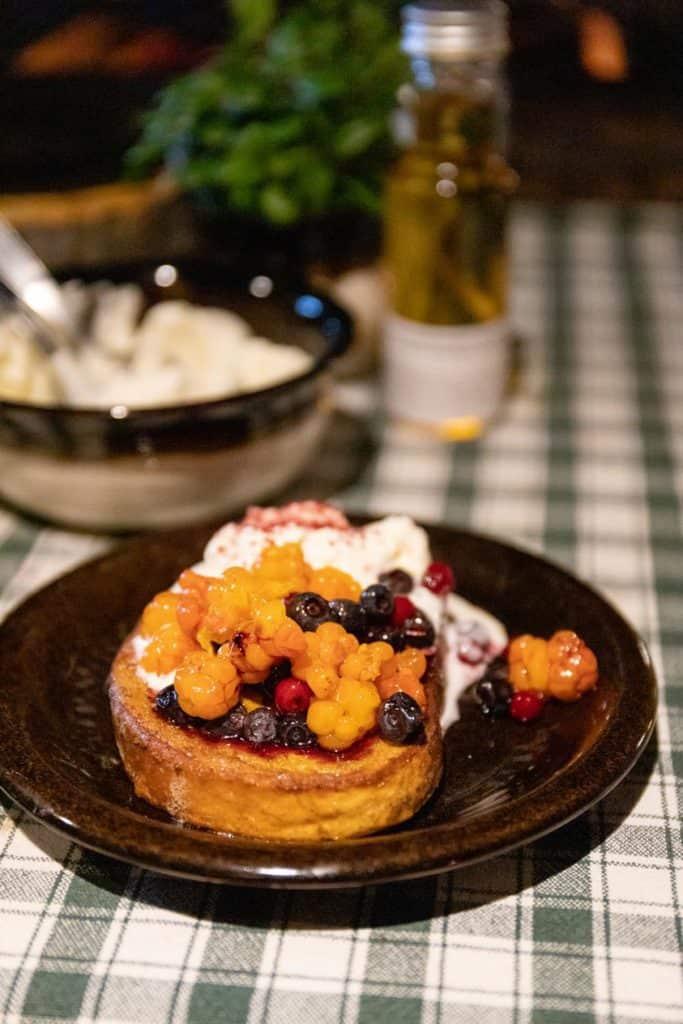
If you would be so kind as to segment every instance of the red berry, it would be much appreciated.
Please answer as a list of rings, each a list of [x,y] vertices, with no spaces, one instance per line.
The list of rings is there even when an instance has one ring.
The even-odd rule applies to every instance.
[[[509,709],[510,716],[516,720],[522,722],[527,722],[536,719],[542,712],[544,703],[544,699],[542,695],[535,691],[518,691],[513,696],[510,702]]]
[[[422,579],[422,585],[434,593],[440,595],[445,595],[453,589],[455,581],[453,572],[450,566],[442,562],[433,562],[428,567]]]
[[[305,682],[294,677],[288,677],[278,682],[274,690],[274,699],[277,709],[284,714],[295,714],[307,711],[313,695],[311,690]]]
[[[409,618],[415,613],[415,607],[413,603],[408,597],[401,595],[394,596],[394,607],[392,617],[392,625],[400,627]]]

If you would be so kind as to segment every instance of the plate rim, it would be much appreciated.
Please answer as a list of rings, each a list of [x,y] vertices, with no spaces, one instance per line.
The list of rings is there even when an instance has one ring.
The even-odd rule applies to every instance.
[[[565,791],[565,798],[554,812],[540,818],[520,816],[515,836],[497,844],[492,838],[501,810],[500,806],[479,816],[474,823],[475,832],[454,855],[442,850],[423,863],[415,863],[418,848],[422,850],[428,837],[448,835],[458,828],[458,821],[444,822],[411,830],[352,839],[302,843],[263,841],[233,837],[149,818],[127,809],[127,814],[143,821],[135,848],[82,827],[59,809],[43,802],[27,774],[5,763],[0,748],[0,787],[22,810],[71,841],[90,850],[163,875],[196,881],[266,888],[310,890],[348,888],[413,879],[458,869],[498,856],[547,835],[576,818],[606,796],[626,777],[642,754],[655,729],[659,687],[647,643],[608,597],[555,561],[490,534],[441,523],[419,523],[428,531],[495,546],[542,566],[592,595],[620,625],[637,653],[646,700],[636,704],[634,719],[624,715],[624,697],[618,702],[613,718],[588,751],[564,768],[560,775],[505,803],[505,810],[537,809],[541,793]],[[207,525],[145,534],[84,562],[41,587],[12,609],[0,626],[0,638],[15,619],[31,614],[32,605],[55,587],[131,550],[157,541],[208,535],[211,528]],[[360,852],[387,846],[399,855],[402,842],[414,848],[403,856],[409,863],[402,865],[395,855],[390,868],[368,865],[363,871],[340,870],[334,863],[334,852],[351,847]],[[157,835],[159,830],[172,833],[176,852],[165,857],[145,841],[145,830]],[[305,850],[312,855],[309,865],[292,869],[287,866],[287,851]],[[598,770],[607,750],[617,763],[606,780]],[[627,726],[633,742],[624,748],[622,739],[614,746],[616,726]],[[214,850],[210,865],[195,862],[198,843],[205,853]],[[253,864],[254,853],[274,855],[272,863]],[[368,522],[371,516],[351,516],[355,522]],[[599,777],[592,783],[591,770],[596,769]],[[123,808],[105,800],[101,802],[110,807]],[[633,713],[633,700],[626,710]],[[183,851],[178,857],[178,840]]]

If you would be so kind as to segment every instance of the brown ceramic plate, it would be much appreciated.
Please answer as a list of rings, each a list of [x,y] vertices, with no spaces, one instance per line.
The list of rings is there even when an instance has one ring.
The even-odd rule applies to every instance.
[[[198,558],[209,533],[202,528],[142,538],[65,576],[33,596],[9,617],[0,632],[0,785],[26,810],[85,846],[152,869],[196,879],[275,887],[335,887],[416,876],[454,868],[494,855],[546,833],[585,810],[618,783],[640,755],[654,726],[656,683],[644,643],[604,599],[555,565],[491,539],[442,527],[429,530],[435,554],[455,565],[461,593],[499,616],[512,634],[528,631],[547,636],[560,627],[575,629],[597,653],[601,671],[600,687],[577,704],[548,706],[537,723],[523,725],[509,720],[487,721],[467,695],[461,702],[461,718],[447,733],[445,774],[438,792],[411,822],[385,834],[348,841],[303,844],[255,842],[183,826],[136,798],[116,754],[104,684],[114,653],[149,598]]]

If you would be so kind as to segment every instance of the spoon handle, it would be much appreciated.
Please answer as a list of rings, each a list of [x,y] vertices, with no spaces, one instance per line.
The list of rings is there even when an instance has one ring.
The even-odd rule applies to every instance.
[[[29,310],[38,318],[45,329],[53,328],[53,346],[76,346],[72,334],[72,325],[59,286],[40,259],[8,221],[0,215],[0,279],[21,303],[24,311]]]

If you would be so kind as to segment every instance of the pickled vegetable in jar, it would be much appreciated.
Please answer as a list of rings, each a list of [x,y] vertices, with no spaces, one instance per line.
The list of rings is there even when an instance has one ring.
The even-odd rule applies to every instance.
[[[505,119],[507,103],[500,65],[507,48],[506,8],[495,0],[475,0],[469,3],[419,3],[403,8],[403,49],[410,55],[414,80],[399,91],[402,105],[396,124],[405,146],[387,181],[385,211],[385,265],[388,272],[391,313],[385,325],[386,402],[391,415],[429,425],[445,438],[458,439],[477,435],[494,414],[504,386],[507,371],[506,268],[505,227],[508,203],[517,179],[505,160]]]

